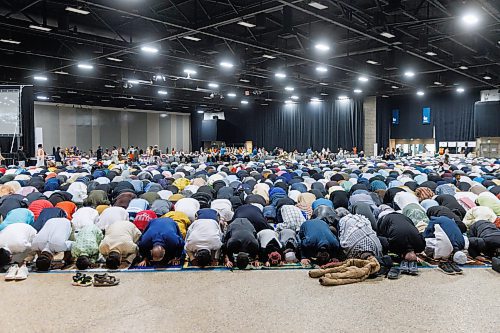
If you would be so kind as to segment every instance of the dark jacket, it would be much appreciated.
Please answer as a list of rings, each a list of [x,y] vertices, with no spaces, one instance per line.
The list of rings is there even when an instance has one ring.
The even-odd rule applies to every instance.
[[[230,261],[234,262],[233,254],[236,254],[240,252],[248,253],[251,258],[256,259],[259,251],[259,244],[256,236],[257,232],[251,222],[246,218],[237,218],[228,226],[224,236],[222,249],[223,253],[227,255]]]
[[[451,195],[447,194],[443,194],[436,197],[435,199],[439,204],[441,206],[447,207],[461,219],[463,219],[464,218],[466,214],[466,210],[460,205],[455,197]]]
[[[151,254],[150,252],[154,246],[159,245],[165,249],[165,257],[163,261],[167,262],[175,258],[181,258],[184,247],[184,241],[178,226],[174,220],[170,218],[158,218],[150,221],[144,232],[138,242],[139,250],[142,257],[151,259]]]
[[[454,220],[445,216],[439,217],[432,217],[429,222],[423,234],[424,238],[435,238],[434,232],[436,223],[441,226],[441,227],[448,237],[455,251],[463,250],[465,247],[465,240]]]
[[[392,252],[399,255],[403,255],[411,251],[415,251],[417,253],[422,252],[425,248],[425,240],[414,225],[411,219],[400,213],[391,213],[388,214],[378,221],[377,228],[377,233],[385,252]]]
[[[268,223],[262,212],[261,212],[259,208],[250,204],[246,204],[241,206],[236,210],[234,215],[234,219],[241,218],[245,218],[249,220],[257,232],[266,229],[273,229]]]
[[[333,202],[333,205],[335,209],[342,207],[348,209],[349,202],[348,198],[348,194],[344,191],[333,191],[330,195],[329,199]]]
[[[52,207],[54,208],[44,208],[40,213],[38,217],[32,226],[36,229],[38,233],[43,227],[48,220],[52,218],[66,218],[67,216],[65,212],[60,208],[56,207]]]
[[[444,216],[453,219],[459,228],[462,233],[465,233],[467,230],[467,228],[458,215],[457,215],[453,212],[447,207],[443,206],[433,206],[435,207],[430,207],[427,211],[427,215],[429,218],[434,217],[439,217]]]
[[[331,231],[327,223],[322,220],[316,219],[306,221],[301,225],[299,233],[301,258],[310,258],[315,257],[320,250],[323,250],[329,253],[331,257],[335,257],[340,248],[339,241]]]
[[[494,223],[488,222],[490,221],[481,220],[472,224],[469,229],[469,242],[470,242],[468,250],[469,254],[473,257],[475,257],[483,253],[488,256],[494,256],[497,249],[500,249],[500,229],[497,228]]]

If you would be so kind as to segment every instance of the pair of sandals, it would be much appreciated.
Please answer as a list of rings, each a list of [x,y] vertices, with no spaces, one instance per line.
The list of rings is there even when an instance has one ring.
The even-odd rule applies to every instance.
[[[412,261],[402,260],[399,267],[395,266],[391,268],[387,274],[387,278],[392,280],[399,279],[401,275],[401,274],[405,274],[415,276],[419,275],[418,274],[418,268],[417,263],[416,261]]]
[[[102,274],[94,274],[93,278],[89,275],[83,274],[79,272],[73,277],[73,285],[76,286],[87,287],[93,285],[96,287],[104,287],[115,286],[119,284],[120,280],[117,278],[106,273]]]

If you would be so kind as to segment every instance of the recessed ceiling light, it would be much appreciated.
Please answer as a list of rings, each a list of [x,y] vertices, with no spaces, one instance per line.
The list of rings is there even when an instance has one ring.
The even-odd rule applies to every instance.
[[[142,45],[141,50],[146,53],[154,54],[158,53],[159,50],[156,48],[152,46],[143,46]]]
[[[363,82],[368,82],[369,80],[369,78],[365,76],[360,76],[358,79],[358,81]]]
[[[43,100],[44,101],[49,100],[49,98],[45,96],[37,96],[38,101],[39,100]]]
[[[410,78],[415,76],[415,73],[412,71],[406,71],[404,74],[405,76]]]
[[[329,85],[327,84],[329,83],[321,82],[318,84],[325,86]]]
[[[45,26],[33,25],[32,23],[30,26],[29,24],[29,28],[41,31],[48,32],[52,30],[53,29]]]
[[[310,100],[311,102],[316,103],[321,102],[321,99],[320,99],[316,97],[312,97]]]
[[[465,90],[464,88],[460,87],[459,87],[455,90],[459,93],[463,93]]]
[[[197,73],[195,70],[191,69],[184,69],[184,73],[188,74],[189,75],[193,75]]]
[[[250,103],[246,100],[242,100],[241,103],[242,104],[246,105],[246,104]]]
[[[107,61],[108,60],[116,62],[121,62],[124,60],[117,58],[111,57],[107,57]]]
[[[354,93],[358,93],[356,94],[362,93],[362,90],[360,89],[354,89]]]
[[[110,85],[108,84],[103,87],[109,88],[113,88],[117,87],[114,85]]]
[[[377,62],[378,61],[370,60],[365,61],[369,64],[376,65],[380,64]]]
[[[245,83],[249,83],[250,81],[250,80],[242,78],[238,81]]]
[[[219,88],[219,84],[215,83],[210,83],[207,85],[211,88]]]
[[[383,32],[379,34],[382,36],[388,38],[395,38],[396,36],[388,32]]]
[[[271,55],[265,54],[263,55],[262,56],[262,57],[270,59],[275,59],[276,57]]]
[[[227,96],[230,97],[236,97],[236,93],[228,93]]]
[[[294,102],[291,100],[285,100],[284,103],[287,104],[291,104]]]
[[[436,53],[431,51],[427,51],[429,52],[426,52],[426,55],[432,56],[436,56],[438,54]]]
[[[163,90],[159,90],[158,93],[160,95],[166,95],[169,93],[167,91]]]
[[[93,65],[86,63],[80,63],[76,66],[79,68],[83,69],[90,70],[94,68]]]
[[[39,81],[46,81],[49,79],[45,76],[34,76],[34,80]]]
[[[419,96],[424,96],[425,93],[422,91],[418,91],[417,94]]]
[[[349,99],[349,97],[345,95],[341,95],[337,98],[340,100],[345,100]]]
[[[323,10],[329,7],[325,5],[315,1],[312,1],[308,3],[308,5],[315,8],[319,10]]]
[[[383,95],[380,97],[384,98],[388,98],[390,96],[386,95]]]
[[[323,73],[327,72],[328,71],[327,67],[323,66],[318,66],[317,68],[316,66],[316,71]]]
[[[231,62],[223,61],[221,63],[220,61],[220,66],[226,68],[233,68],[234,65]]]
[[[328,93],[323,92],[319,94],[322,96],[328,96]]]
[[[285,89],[287,91],[294,91],[294,87],[288,86],[286,86]]]
[[[463,22],[468,25],[476,25],[479,21],[479,17],[474,13],[468,13],[462,16],[462,22]]]
[[[490,80],[493,78],[491,76],[487,75],[486,75],[482,78],[486,80]]]
[[[393,89],[399,89],[399,87],[394,85],[390,87]]]
[[[315,48],[320,51],[325,52],[330,50],[330,46],[326,44],[322,43],[319,43],[315,45]]]
[[[202,114],[205,112],[202,110],[198,110],[197,113]]]
[[[463,65],[458,68],[462,70],[467,70],[468,68],[469,67]]]
[[[296,95],[292,95],[291,98],[293,100],[298,100],[299,98],[300,97]]]
[[[202,39],[197,37],[191,36],[185,36],[182,38],[189,40],[197,42],[201,40]]]
[[[256,26],[257,25],[244,21],[240,21],[236,24],[238,24],[245,27],[250,28],[252,28]]]
[[[281,78],[280,79],[286,78],[286,74],[282,72],[279,72],[275,74],[276,79],[277,78]]]
[[[65,10],[71,12],[83,15],[87,15],[91,12],[82,9],[71,7],[70,8],[69,6],[65,8]]]
[[[434,84],[437,85],[444,85],[442,83],[438,81],[434,81]]]
[[[10,39],[0,39],[0,42],[5,43],[13,44],[17,45],[21,43],[22,42]]]

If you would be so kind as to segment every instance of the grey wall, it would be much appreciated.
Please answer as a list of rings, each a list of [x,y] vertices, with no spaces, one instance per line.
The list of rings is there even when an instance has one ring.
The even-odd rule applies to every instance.
[[[177,113],[163,113],[143,111],[134,111],[100,107],[83,107],[68,105],[45,103],[35,103],[35,126],[43,129],[43,143],[47,151],[51,151],[52,147],[65,147],[76,146],[87,152],[91,148],[95,150],[99,145],[105,148],[111,148],[112,146],[125,147],[132,145],[142,148],[152,145],[159,145],[163,151],[168,147],[170,151],[173,147],[178,151],[191,151],[190,132],[190,115]]]

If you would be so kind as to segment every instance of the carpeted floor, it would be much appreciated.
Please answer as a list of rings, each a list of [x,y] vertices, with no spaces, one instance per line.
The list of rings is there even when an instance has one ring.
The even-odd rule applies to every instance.
[[[306,270],[229,272],[225,271],[195,271],[178,274],[162,271],[154,273],[115,273],[122,281],[116,288],[71,287],[71,274],[63,272],[59,274],[32,274],[25,282],[0,282],[2,332],[131,332],[135,331],[150,332],[366,332],[498,332],[500,307],[500,275],[490,269],[466,269],[464,276],[448,276],[434,269],[422,269],[419,277],[404,276],[397,281],[373,280],[362,283],[337,287],[321,287],[317,280],[308,278]]]

